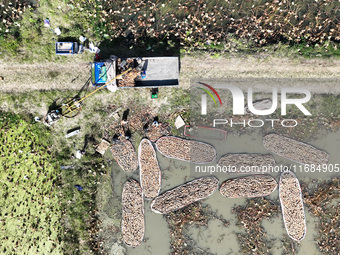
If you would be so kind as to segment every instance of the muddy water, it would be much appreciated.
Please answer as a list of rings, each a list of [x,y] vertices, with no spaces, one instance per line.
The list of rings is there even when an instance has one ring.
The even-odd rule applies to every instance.
[[[235,215],[231,213],[232,208],[245,203],[245,199],[228,199],[221,196],[219,192],[215,192],[212,196],[207,199],[203,200],[203,204],[209,205],[214,212],[230,222],[228,227],[223,226],[222,222],[216,219],[210,220],[207,226],[189,226],[185,233],[192,241],[198,249],[205,253],[220,254],[239,254],[240,251],[237,239],[237,233],[244,233],[244,230],[236,226],[236,219]],[[159,255],[166,254],[170,254],[170,236],[167,224],[165,218],[161,215],[152,213],[150,209],[150,201],[146,201],[145,206],[145,224],[146,228],[145,239],[141,246],[136,248],[126,247],[125,254],[138,255],[155,254]],[[258,132],[239,136],[238,135],[228,134],[227,141],[214,141],[206,139],[199,139],[214,145],[218,154],[214,165],[221,156],[227,153],[260,153],[265,154],[270,153],[262,146],[262,135]],[[195,173],[192,171],[190,163],[167,158],[157,153],[157,157],[159,161],[162,172],[162,182],[161,193],[179,185],[196,177],[204,176],[209,174]],[[340,138],[340,129],[336,132],[330,133],[321,133],[312,141],[308,141],[308,143],[320,149],[324,150],[330,154],[330,164],[334,164],[339,163],[339,155],[338,146]],[[273,254],[280,254],[283,250],[281,239],[287,235],[285,231],[281,214],[278,217],[263,221],[263,226],[268,235],[267,238],[274,240]],[[314,238],[317,234],[315,227],[316,219],[306,211],[307,225],[307,233],[305,238],[300,244],[299,250],[298,254],[320,254],[315,244]],[[119,196],[121,195],[122,186],[125,180],[132,177],[138,180],[138,172],[130,174],[125,173],[114,164],[115,168],[113,171],[113,188],[115,193]],[[329,172],[324,173],[296,171],[297,176],[301,181],[309,182],[313,179],[324,180],[328,180],[335,176],[339,176],[339,173]],[[278,156],[273,155],[277,163],[283,165],[298,164],[282,158]],[[220,174],[213,174],[218,177],[221,182],[231,177],[237,176],[234,174],[218,173]],[[269,196],[274,200],[278,200],[278,190]],[[278,181],[280,173],[270,173]]]
[[[163,215],[153,213],[150,209],[150,201],[145,201],[145,240],[140,247],[134,248],[127,248],[126,254],[137,255],[155,254],[159,255],[166,254],[170,254],[170,235],[166,221]],[[157,153],[157,157],[159,161],[160,166],[162,170],[162,181],[161,192],[177,186],[191,179],[190,174],[190,163],[178,161],[166,158],[161,155],[162,154]]]

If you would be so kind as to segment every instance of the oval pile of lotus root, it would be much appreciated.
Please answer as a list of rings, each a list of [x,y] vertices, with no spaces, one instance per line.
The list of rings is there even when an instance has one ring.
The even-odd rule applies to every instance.
[[[120,140],[111,146],[111,150],[114,158],[117,162],[120,167],[125,171],[129,172],[134,171],[136,170],[138,166],[138,162],[136,152],[132,144],[129,140]]]
[[[230,179],[226,180],[220,187],[220,193],[224,196],[230,198],[253,197],[260,197],[270,195],[275,190],[277,186],[277,182],[272,176],[268,175],[251,175],[253,176],[242,177]]]
[[[180,160],[189,161],[195,163],[208,163],[213,161],[216,157],[216,151],[214,147],[208,144],[201,142],[193,141],[171,136],[165,136],[167,137],[162,137],[157,140],[156,145],[157,150],[163,155],[167,157]]]
[[[293,240],[300,241],[303,239],[306,233],[306,222],[302,197],[301,190],[299,182],[294,173],[290,172],[283,172],[280,177],[279,186],[279,195],[283,218],[285,227],[288,234]]]
[[[216,177],[202,177],[189,182],[167,191],[157,197],[152,201],[151,206],[151,210],[156,213],[165,214],[177,210],[186,206],[190,204],[205,198],[211,195],[218,189],[219,181]]]
[[[137,181],[131,179],[126,181],[123,188],[122,197],[122,222],[121,224],[123,240],[128,246],[134,247],[139,246],[143,239],[145,230],[144,219],[144,206],[142,189]]]
[[[287,137],[275,134],[270,134],[263,137],[263,144],[266,149],[272,152],[285,158],[299,163],[311,165],[311,164],[318,165],[327,164],[329,156],[326,152],[318,149],[308,144],[303,143]]]
[[[272,155],[250,154],[227,154],[223,156],[222,156],[218,162],[218,165],[227,167],[230,166],[235,167],[235,171],[231,172],[234,173],[245,173],[249,174],[254,173],[259,173],[270,172],[269,169],[270,166],[273,167],[275,166],[275,161]],[[246,171],[245,167],[250,167],[248,168],[252,171]],[[263,171],[265,166],[268,171]]]
[[[152,199],[156,197],[159,193],[161,186],[161,171],[156,157],[156,153],[150,141],[146,139],[142,139],[139,146],[138,151],[138,159],[140,170],[140,177],[141,185],[144,195],[146,199]]]

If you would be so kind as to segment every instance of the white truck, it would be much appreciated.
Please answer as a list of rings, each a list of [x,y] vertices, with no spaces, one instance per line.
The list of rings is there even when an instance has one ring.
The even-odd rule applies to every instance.
[[[179,57],[148,57],[126,58],[118,58],[113,55],[110,59],[92,63],[91,78],[93,86],[101,86],[106,83],[107,87],[111,92],[121,88],[140,88],[144,87],[153,88],[173,86],[179,86]],[[131,71],[121,77],[113,79],[128,69],[131,68]]]

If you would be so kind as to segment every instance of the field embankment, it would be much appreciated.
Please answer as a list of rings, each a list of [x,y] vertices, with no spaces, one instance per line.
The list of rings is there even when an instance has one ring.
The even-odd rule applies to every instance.
[[[291,58],[281,58],[268,55],[236,56],[213,58],[208,54],[204,54],[199,56],[184,55],[181,59],[180,82],[180,86],[184,88],[188,88],[190,84],[190,79],[201,78],[288,78],[340,78],[340,59],[321,59]],[[0,62],[0,74],[4,79],[0,81],[0,92],[25,92],[37,90],[43,91],[48,90],[80,90],[86,81],[90,76],[90,64],[81,60],[74,60],[70,59],[69,63],[43,63],[29,64]],[[319,93],[338,93],[339,89],[336,83],[331,83],[320,86]]]

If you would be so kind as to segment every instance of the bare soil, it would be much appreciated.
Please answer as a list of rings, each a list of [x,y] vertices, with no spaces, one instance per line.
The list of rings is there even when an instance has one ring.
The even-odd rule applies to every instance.
[[[69,63],[40,63],[33,64],[11,63],[0,63],[0,75],[4,79],[0,81],[0,92],[23,92],[35,90],[65,90],[70,89],[79,90],[91,75],[90,70],[90,64],[87,62],[76,62],[72,61]]]

